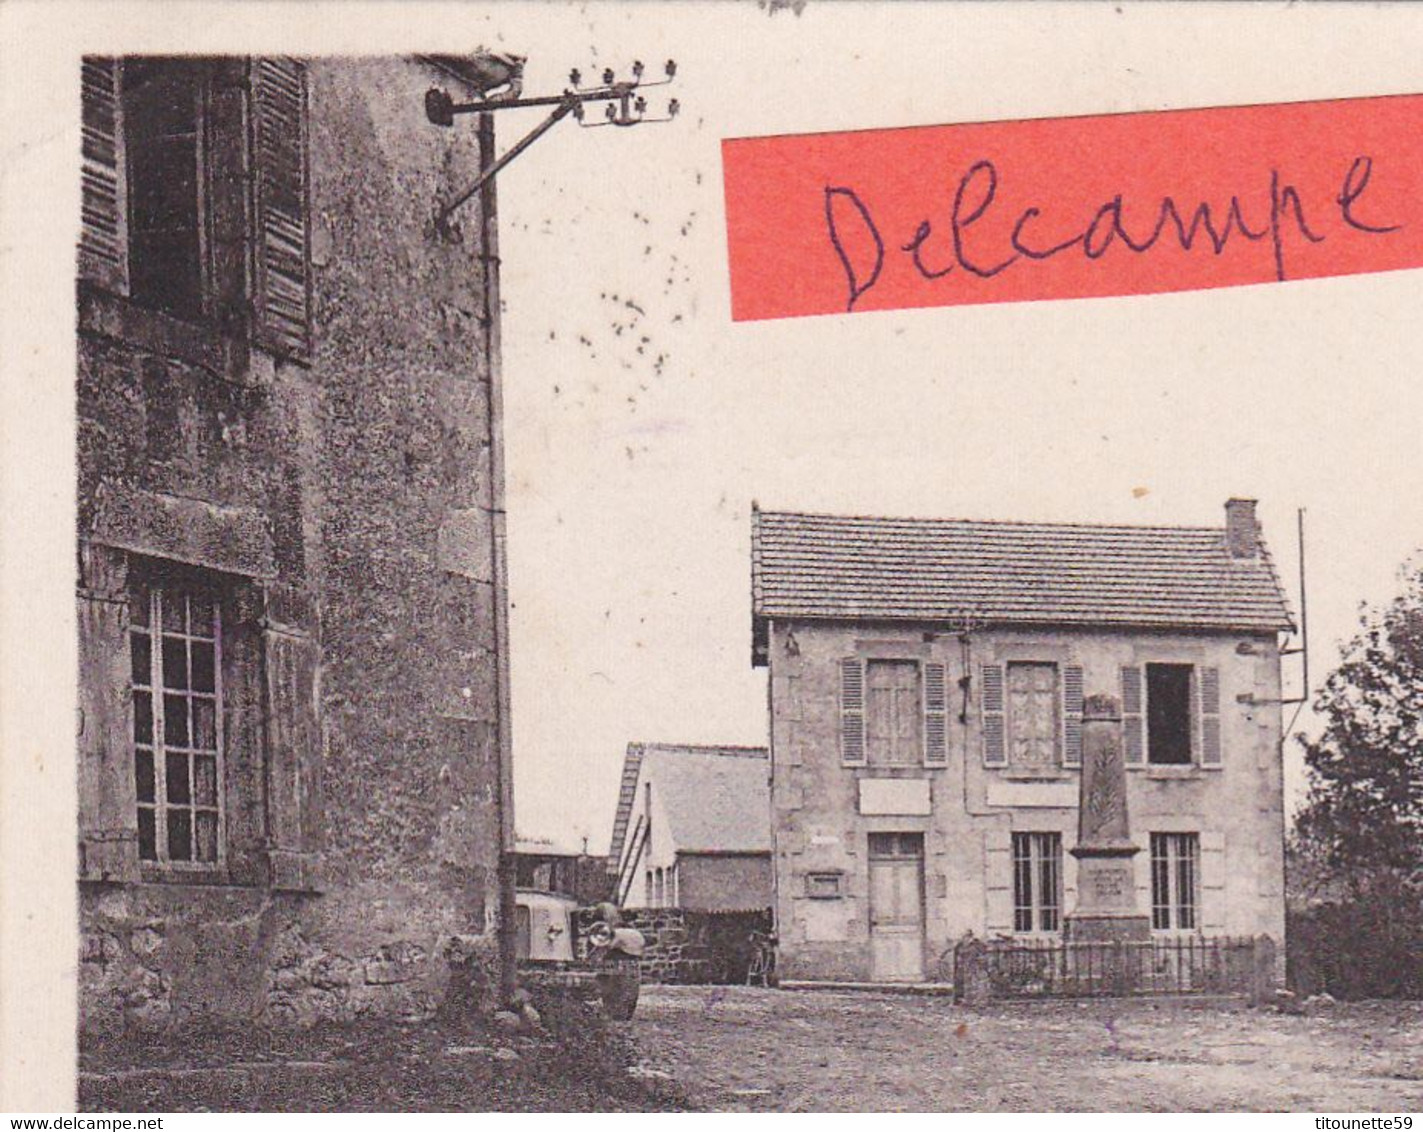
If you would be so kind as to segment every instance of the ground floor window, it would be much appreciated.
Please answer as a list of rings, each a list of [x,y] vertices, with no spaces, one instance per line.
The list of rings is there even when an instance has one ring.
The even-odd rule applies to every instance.
[[[200,574],[134,570],[130,599],[130,650],[133,709],[133,750],[140,860],[166,863],[215,865],[221,860],[223,753],[220,607],[216,588]]]
[[[1013,834],[1014,879],[1014,928],[1016,932],[1058,932],[1061,927],[1062,890],[1062,838],[1058,832],[1021,832]]]
[[[1199,835],[1195,833],[1152,833],[1151,838],[1152,923],[1154,930],[1195,930],[1197,925],[1199,874]]]

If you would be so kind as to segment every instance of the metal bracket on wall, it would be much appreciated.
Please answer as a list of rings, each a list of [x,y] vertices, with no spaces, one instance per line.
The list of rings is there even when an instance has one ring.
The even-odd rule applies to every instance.
[[[590,128],[609,125],[628,127],[648,122],[670,121],[680,111],[677,99],[670,100],[663,117],[647,117],[647,101],[641,91],[669,84],[676,75],[676,62],[669,59],[664,68],[666,79],[643,83],[643,63],[634,62],[631,80],[618,81],[612,68],[603,70],[600,84],[587,87],[581,86],[581,73],[576,69],[570,73],[570,86],[558,95],[523,98],[478,100],[458,104],[444,91],[432,89],[425,94],[426,118],[434,125],[451,127],[457,115],[534,107],[552,107],[552,113],[502,155],[485,167],[470,186],[447,204],[441,205],[436,224],[443,228],[453,213],[477,193],[485,184],[561,120],[571,114],[582,126]],[[586,121],[585,103],[604,102],[607,109],[602,120]]]

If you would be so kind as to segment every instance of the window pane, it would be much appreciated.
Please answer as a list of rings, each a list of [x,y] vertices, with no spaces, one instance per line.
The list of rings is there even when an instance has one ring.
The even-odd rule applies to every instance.
[[[190,633],[194,636],[210,638],[214,635],[214,605],[210,596],[202,593],[194,593],[189,596],[190,620]]]
[[[131,292],[135,300],[146,306],[165,311],[180,318],[196,321],[202,317],[200,249],[196,230],[176,233],[151,233],[132,236],[130,240]]]
[[[136,58],[125,61],[122,79],[123,92],[128,119],[125,123],[129,133],[138,138],[144,138],[192,131],[196,124],[196,67],[182,58]]]
[[[1191,763],[1191,715],[1190,704],[1191,666],[1174,664],[1147,664],[1146,669],[1147,695],[1147,722],[1149,762],[1157,764],[1187,764]]]
[[[205,697],[194,697],[192,701],[193,723],[192,746],[196,749],[211,751],[216,750],[217,742],[216,737],[214,701]]]
[[[152,803],[155,799],[154,768],[152,751],[146,748],[138,748],[135,753],[135,779],[137,800],[141,803]]]
[[[135,167],[130,182],[131,223],[135,232],[191,230],[197,232],[197,170],[196,139],[179,137],[157,140],[134,147],[132,157]]]
[[[1152,925],[1155,930],[1168,930],[1171,926],[1170,903],[1170,873],[1167,855],[1168,847],[1167,837],[1161,834],[1151,834]]]
[[[217,860],[217,815],[215,811],[197,811],[195,816],[196,822],[196,860],[212,863]]]
[[[1030,851],[1030,845],[1027,834],[1014,833],[1012,837],[1014,864],[1014,930],[1020,932],[1031,931],[1033,926],[1032,903],[1032,875]]]
[[[160,600],[162,628],[167,631],[181,633],[185,631],[184,599],[181,592],[171,589],[166,589],[161,592]]]
[[[167,754],[166,759],[166,778],[167,798],[168,804],[188,804],[191,800],[189,777],[188,756],[184,754]]]
[[[199,691],[211,692],[215,690],[214,669],[214,647],[211,643],[193,642],[191,646],[191,687]]]
[[[186,643],[183,639],[164,636],[163,641],[163,680],[165,688],[174,689],[184,689],[188,688]]]
[[[151,680],[151,640],[146,633],[132,633],[130,637],[131,649],[131,678],[134,685],[149,685]]]
[[[216,792],[216,759],[209,757],[197,756],[194,760],[194,801],[200,806],[215,806],[217,801]]]
[[[171,861],[187,861],[193,859],[192,848],[192,834],[191,811],[184,809],[169,809],[167,815],[168,845],[168,856]]]
[[[149,588],[145,582],[140,579],[131,579],[129,588],[130,592],[130,609],[129,613],[131,625],[138,627],[147,627],[149,623],[149,607],[151,596]]]
[[[139,849],[140,858],[144,860],[157,860],[154,810],[141,806],[138,811]]]
[[[136,690],[133,694],[134,712],[134,735],[135,743],[142,744],[153,744],[153,734],[152,698],[150,693]]]
[[[181,695],[164,695],[163,700],[164,724],[164,741],[166,746],[181,747],[188,747],[189,741],[187,698]]]
[[[1060,835],[1044,834],[1039,839],[1039,882],[1040,926],[1042,931],[1057,931],[1059,926],[1059,890],[1061,843]]]

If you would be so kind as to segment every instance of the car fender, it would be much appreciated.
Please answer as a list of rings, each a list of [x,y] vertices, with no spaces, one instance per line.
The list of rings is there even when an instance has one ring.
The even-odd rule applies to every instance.
[[[608,946],[608,951],[619,951],[631,957],[637,958],[643,955],[646,944],[643,934],[638,930],[630,928],[615,928],[613,932],[613,942]]]

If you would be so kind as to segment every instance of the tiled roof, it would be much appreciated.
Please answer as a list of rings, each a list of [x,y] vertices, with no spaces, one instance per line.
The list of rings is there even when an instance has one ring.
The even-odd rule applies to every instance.
[[[768,852],[770,848],[770,807],[767,748],[675,744],[635,743],[628,746],[626,758],[635,780],[651,782],[669,827],[664,833],[679,852]],[[638,804],[636,792],[628,790],[620,799],[610,860],[620,861],[634,806]]]
[[[763,618],[957,621],[966,616],[979,623],[994,623],[1273,631],[1292,628],[1290,614],[1266,547],[1250,559],[1230,555],[1224,528],[1147,527],[853,517],[753,511],[752,568],[753,616]]]

